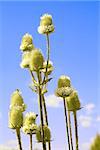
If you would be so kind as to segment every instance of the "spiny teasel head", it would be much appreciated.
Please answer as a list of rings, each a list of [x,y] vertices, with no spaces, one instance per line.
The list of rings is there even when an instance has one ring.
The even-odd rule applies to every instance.
[[[39,49],[35,49],[31,52],[30,63],[30,70],[33,71],[38,71],[43,68],[44,57],[43,57],[42,53]]]
[[[44,140],[45,142],[49,142],[51,139],[51,133],[49,127],[46,125],[43,126],[44,134]],[[36,137],[36,138],[38,142],[42,142],[42,136],[41,132],[42,128],[41,125],[37,128]]]
[[[35,134],[36,133],[37,127],[36,122],[37,114],[34,113],[34,112],[30,112],[26,114],[24,118],[23,127],[23,132],[26,134]]]
[[[24,52],[22,55],[22,60],[20,66],[22,68],[29,68],[30,63],[31,51],[26,51],[28,52]]]
[[[79,110],[81,106],[80,102],[77,91],[76,90],[72,90],[74,91],[70,94],[70,96],[66,98],[67,107],[69,111],[75,111]]]
[[[24,110],[25,112],[26,106],[27,105],[25,105],[20,91],[18,89],[16,90],[12,93],[11,98],[10,109],[15,109],[16,108],[18,110],[23,112]]]
[[[58,88],[65,87],[71,87],[71,82],[69,77],[64,75],[60,76],[60,78],[58,80]]]
[[[100,134],[97,134],[92,143],[90,147],[90,150],[100,150]]]
[[[20,49],[23,51],[32,51],[30,50],[34,49],[33,40],[32,36],[30,34],[26,33],[22,38],[21,45],[20,44]]]
[[[12,109],[11,109],[9,113],[9,128],[14,129],[21,128],[23,124],[23,113],[16,108]]]
[[[60,87],[62,88],[57,88],[55,92],[55,95],[58,97],[66,98],[67,97],[72,93],[73,89],[74,88],[68,87]]]
[[[52,19],[52,16],[48,14],[44,14],[44,15],[40,17],[40,26],[38,28],[38,32],[41,34],[49,34],[53,32],[54,32],[54,27]]]
[[[54,69],[53,67],[53,63],[50,61],[48,62],[47,75],[50,75]],[[46,72],[47,62],[48,61],[44,61],[43,65],[43,69],[40,71],[44,73]]]

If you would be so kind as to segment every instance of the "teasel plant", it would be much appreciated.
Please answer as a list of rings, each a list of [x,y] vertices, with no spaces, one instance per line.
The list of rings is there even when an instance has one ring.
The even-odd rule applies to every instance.
[[[15,90],[11,96],[11,101],[9,115],[9,128],[10,128],[16,131],[16,134],[18,142],[18,146],[19,150],[22,150],[22,144],[20,130],[23,125],[23,112],[24,112],[26,108],[26,104],[25,106],[23,99],[21,95],[21,93],[18,89],[16,90]]]
[[[43,54],[42,53],[40,49],[35,48],[34,44],[33,43],[33,39],[31,35],[27,33],[23,36],[22,41],[20,47],[23,53],[22,56],[22,61],[20,65],[23,68],[27,68],[29,71],[32,78],[32,83],[30,87],[32,90],[32,91],[37,93],[39,98],[39,106],[40,114],[41,128],[41,132],[42,138],[43,136],[41,143],[42,141],[43,150],[46,150],[46,144],[44,130],[44,126],[47,125],[47,126],[49,125],[48,121],[48,117],[46,105],[44,94],[47,92],[47,86],[46,88],[47,83],[53,78],[48,78],[48,77],[51,73],[53,71],[53,67],[51,62],[50,61],[50,47],[49,36],[54,30],[54,26],[52,20],[52,16],[48,14],[44,14],[40,19],[40,26],[38,27],[38,31],[41,35],[42,34],[46,35],[47,45],[47,60],[44,60]],[[48,143],[48,149],[51,150],[51,140],[49,140]]]
[[[28,114],[27,112],[24,118],[22,130],[26,135],[29,135],[30,143],[30,150],[33,150],[33,140],[32,139],[33,135],[36,135],[37,129],[38,127],[36,123],[36,119],[38,115],[33,112],[29,112]]]

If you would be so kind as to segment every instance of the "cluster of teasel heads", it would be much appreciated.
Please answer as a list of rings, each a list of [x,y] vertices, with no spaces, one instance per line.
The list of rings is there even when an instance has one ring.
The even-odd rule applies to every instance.
[[[16,132],[17,137],[18,141],[19,150],[22,150],[22,143],[20,131],[22,129],[23,133],[29,135],[30,139],[30,150],[33,150],[32,137],[34,135],[36,136],[37,142],[41,142],[42,144],[43,150],[51,150],[51,140],[52,142],[51,136],[51,132],[49,127],[47,110],[45,100],[45,93],[47,93],[48,92],[47,87],[48,82],[53,78],[50,77],[53,70],[53,65],[51,61],[50,60],[50,42],[49,37],[52,32],[54,32],[54,27],[52,19],[52,16],[48,14],[44,14],[40,19],[40,26],[38,27],[38,31],[40,34],[44,34],[46,36],[47,48],[47,58],[45,59],[40,49],[36,48],[33,43],[33,39],[31,35],[27,33],[22,37],[22,41],[20,47],[20,48],[22,52],[22,60],[20,66],[28,70],[31,76],[32,80],[32,84],[30,85],[30,89],[38,95],[38,101],[40,117],[40,125],[37,125],[36,120],[36,119],[38,115],[33,112],[29,112],[24,117],[23,113],[26,109],[26,105],[24,103],[21,93],[18,89],[14,91],[11,97],[11,101],[9,115],[9,128],[14,129]],[[78,150],[78,138],[77,117],[77,112],[80,108],[80,103],[78,95],[76,89],[75,91],[71,84],[70,78],[64,75],[58,79],[58,85],[56,90],[55,91],[55,95],[62,98],[63,99],[64,107],[64,112],[66,127],[67,138],[66,138],[68,142],[68,148],[69,150],[74,149],[73,146],[71,123],[70,113],[73,112],[75,128],[76,148],[76,150]]]

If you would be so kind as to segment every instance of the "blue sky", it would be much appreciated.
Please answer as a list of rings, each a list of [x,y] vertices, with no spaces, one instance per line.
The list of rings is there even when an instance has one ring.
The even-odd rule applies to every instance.
[[[100,127],[99,94],[98,75],[99,71],[98,60],[98,30],[99,10],[98,2],[45,2],[19,2],[0,2],[0,81],[0,88],[1,92],[0,97],[0,144],[4,145],[11,140],[15,139],[15,136],[9,128],[8,130],[8,113],[9,109],[10,97],[11,93],[17,88],[21,90],[26,103],[28,107],[26,111],[34,111],[38,113],[37,98],[30,90],[28,86],[31,81],[28,71],[21,69],[19,65],[21,61],[21,52],[19,48],[22,36],[27,32],[32,34],[34,43],[36,47],[41,49],[45,57],[46,55],[46,45],[45,36],[38,34],[37,29],[39,22],[40,16],[45,13],[49,13],[53,16],[53,20],[55,27],[55,32],[50,36],[51,50],[51,59],[53,62],[55,70],[52,75],[54,79],[50,82],[52,83],[48,85],[49,91],[47,95],[48,105],[49,122],[52,132],[52,137],[53,141],[52,144],[53,150],[65,150],[66,146],[66,136],[65,131],[63,109],[62,102],[57,101],[57,100],[54,96],[54,91],[56,87],[59,76],[63,74],[70,76],[73,85],[78,91],[80,99],[84,108],[78,112],[79,122],[79,136],[80,142],[81,150],[90,143],[91,139],[100,130],[99,125]],[[24,141],[27,141],[28,137],[23,136]],[[55,100],[53,104],[50,103],[51,100]],[[25,142],[26,147],[29,142]],[[85,150],[89,150],[86,147]],[[36,140],[35,143],[36,146]]]

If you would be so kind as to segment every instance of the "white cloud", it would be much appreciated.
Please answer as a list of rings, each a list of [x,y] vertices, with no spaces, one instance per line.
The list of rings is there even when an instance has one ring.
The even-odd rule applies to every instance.
[[[17,145],[16,144],[16,140],[11,140],[7,141],[5,144],[1,144],[0,146],[0,150],[16,150]]]
[[[88,103],[85,107],[85,108],[88,114],[89,112],[89,114],[92,113],[94,108],[95,108],[95,104],[91,103]]]
[[[87,128],[91,126],[92,121],[92,117],[91,116],[87,116],[81,115],[79,117],[79,121],[82,127]]]
[[[82,144],[81,145],[81,150],[91,150],[89,149],[90,147],[90,142],[86,142]]]
[[[100,122],[100,116],[97,116],[96,121],[99,122]]]
[[[48,107],[56,107],[57,108],[62,106],[61,103],[61,99],[52,94],[47,96],[46,97],[46,103]]]

